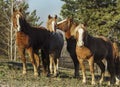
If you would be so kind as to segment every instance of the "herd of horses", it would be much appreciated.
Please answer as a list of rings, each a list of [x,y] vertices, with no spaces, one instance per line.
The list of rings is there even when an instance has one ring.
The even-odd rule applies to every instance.
[[[86,78],[84,61],[87,60],[88,62],[92,78],[91,83],[93,86],[96,82],[95,83],[94,67],[94,63],[95,63],[100,67],[101,71],[101,78],[99,82],[100,84],[103,82],[105,73],[105,67],[107,67],[107,69],[110,74],[110,84],[114,84],[115,82],[118,86],[119,85],[120,73],[120,58],[118,52],[118,48],[117,44],[111,41],[107,38],[103,36],[100,36],[94,37],[87,32],[86,26],[83,25],[85,24],[79,24],[73,21],[72,18],[67,18],[59,22],[57,22],[57,16],[53,17],[49,15],[48,14],[47,26],[46,28],[41,26],[40,27],[36,27],[30,26],[30,25],[26,20],[23,14],[21,9],[19,10],[13,9],[13,17],[12,15],[13,22],[13,26],[16,30],[17,31],[16,36],[16,40],[19,54],[20,54],[23,65],[23,74],[26,74],[27,72],[26,60],[25,55],[25,50],[29,54],[30,60],[33,66],[34,70],[34,75],[37,76],[40,74],[40,63],[42,59],[43,70],[44,74],[48,76],[57,76],[58,74],[58,70],[59,60],[64,43],[64,41],[62,33],[55,30],[57,29],[61,30],[65,33],[65,37],[67,42],[67,49],[73,61],[74,65],[74,75],[75,77],[79,77],[79,68],[81,67],[83,78],[82,82],[86,84]],[[105,66],[102,60],[106,58],[107,64],[107,66]],[[41,50],[41,58],[39,58],[39,50]]]

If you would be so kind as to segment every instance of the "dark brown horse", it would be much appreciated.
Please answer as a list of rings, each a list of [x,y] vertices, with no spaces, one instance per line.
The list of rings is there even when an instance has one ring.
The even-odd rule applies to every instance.
[[[65,36],[67,43],[67,50],[69,53],[71,58],[72,58],[74,65],[74,70],[75,68],[74,72],[74,76],[77,77],[79,77],[79,64],[75,50],[76,48],[76,41],[74,37],[72,36],[71,35],[70,31],[70,27],[74,28],[79,24],[74,23],[74,26],[71,26],[71,25],[72,20],[71,19],[68,20],[71,20],[71,21],[67,21],[66,19],[57,23],[57,28],[65,32]]]
[[[83,46],[86,51],[86,48],[88,53],[82,53],[86,55],[86,56],[83,55],[83,57],[88,58],[90,58],[93,62],[98,63],[96,64],[100,67],[101,71],[102,78],[100,79],[100,83],[102,83],[103,79],[102,79],[104,75],[105,70],[105,66],[102,61],[102,60],[104,57],[107,61],[107,66],[108,64],[107,68],[109,72],[111,77],[110,78],[110,82],[113,83],[114,83],[115,79],[115,68],[114,59],[113,50],[113,46],[110,40],[106,39],[104,40],[103,38],[99,37],[94,37],[88,34],[87,31],[86,31],[84,26],[80,24],[81,25],[79,25],[74,22],[69,18],[66,19],[58,23],[57,27],[62,30],[66,32],[69,32],[69,35],[73,36],[77,34],[77,37],[80,37],[80,39],[78,39],[76,44],[80,47],[81,46],[82,48]],[[94,79],[93,77],[92,82],[94,85]],[[92,71],[94,74],[94,70],[92,69],[91,69],[91,73]],[[83,54],[78,53],[80,54],[78,56],[82,55]],[[92,66],[91,68],[93,68],[93,65],[90,66]],[[79,30],[80,32],[77,31]],[[94,57],[92,58],[89,57]],[[85,66],[80,66],[83,67]],[[93,64],[92,62],[91,64]],[[92,76],[94,76],[93,74]],[[76,48],[77,50],[77,47]],[[78,58],[79,60],[79,57]],[[80,60],[79,61],[80,63]],[[84,80],[83,81],[84,83]]]
[[[48,14],[47,26],[47,30],[51,32],[52,34],[52,36],[50,37],[49,52],[49,56],[50,64],[49,65],[50,69],[49,67],[50,71],[50,76],[52,73],[55,77],[57,75],[59,60],[60,56],[64,43],[63,36],[61,32],[57,32],[56,29],[57,20],[57,16],[53,17],[49,15]],[[53,69],[54,67],[54,71]]]

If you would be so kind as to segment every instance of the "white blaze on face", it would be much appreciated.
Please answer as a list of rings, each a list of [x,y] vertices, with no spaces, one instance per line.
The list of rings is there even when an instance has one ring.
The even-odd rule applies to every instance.
[[[17,31],[20,31],[20,26],[19,19],[20,15],[18,14],[16,15],[17,23]]]
[[[55,31],[55,21],[52,21],[52,31]]]
[[[79,46],[83,46],[84,44],[83,39],[83,35],[84,31],[81,27],[79,30],[78,28],[78,38],[77,45]]]
[[[63,20],[57,23],[58,24],[59,24],[63,23],[68,20],[66,19]]]

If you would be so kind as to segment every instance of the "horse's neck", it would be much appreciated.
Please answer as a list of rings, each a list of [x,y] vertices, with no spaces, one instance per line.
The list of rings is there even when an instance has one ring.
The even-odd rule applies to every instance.
[[[84,42],[87,47],[90,46],[88,45],[94,42],[94,37],[89,34],[88,33],[84,39]]]
[[[20,21],[20,25],[22,32],[26,33],[24,34],[29,34],[29,32],[30,32],[32,27],[29,25],[25,19],[23,21],[22,18]]]
[[[65,38],[69,39],[71,36],[70,31],[66,31],[68,32],[65,32]]]

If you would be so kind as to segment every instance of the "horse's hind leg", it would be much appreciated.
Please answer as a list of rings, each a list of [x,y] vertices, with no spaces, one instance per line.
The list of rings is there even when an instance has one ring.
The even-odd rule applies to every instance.
[[[59,62],[58,58],[54,58],[54,64],[53,62],[54,66],[54,76],[57,76],[58,66],[58,60]]]
[[[34,76],[38,76],[37,65],[35,61],[34,56],[33,49],[32,48],[28,48],[27,50],[30,57],[30,60],[33,66],[34,70]]]
[[[91,57],[90,57],[89,61],[88,59],[90,70],[92,76],[92,80],[91,84],[94,85],[95,84],[95,80],[94,69],[94,60],[93,56]]]
[[[20,48],[18,47],[19,52],[23,65],[23,74],[24,76],[27,72],[26,69],[27,71],[26,66],[26,62],[25,53],[25,49],[24,48]]]
[[[78,60],[80,64],[80,66],[82,70],[83,78],[82,82],[85,83],[86,83],[86,79],[85,70],[85,65],[84,67],[83,59],[82,59],[78,57]]]
[[[110,74],[110,81],[109,85],[112,84],[116,83],[115,82],[115,67],[113,58],[112,58],[110,54],[109,57],[106,58],[107,62],[107,68]]]
[[[41,55],[43,68],[43,75],[49,75],[50,72],[49,67],[50,64],[48,63],[50,63],[49,58],[49,54],[47,50],[41,50]]]
[[[96,63],[99,67],[101,71],[101,78],[99,82],[101,85],[104,79],[105,71],[105,66],[103,62],[102,61],[102,60],[98,61]]]

